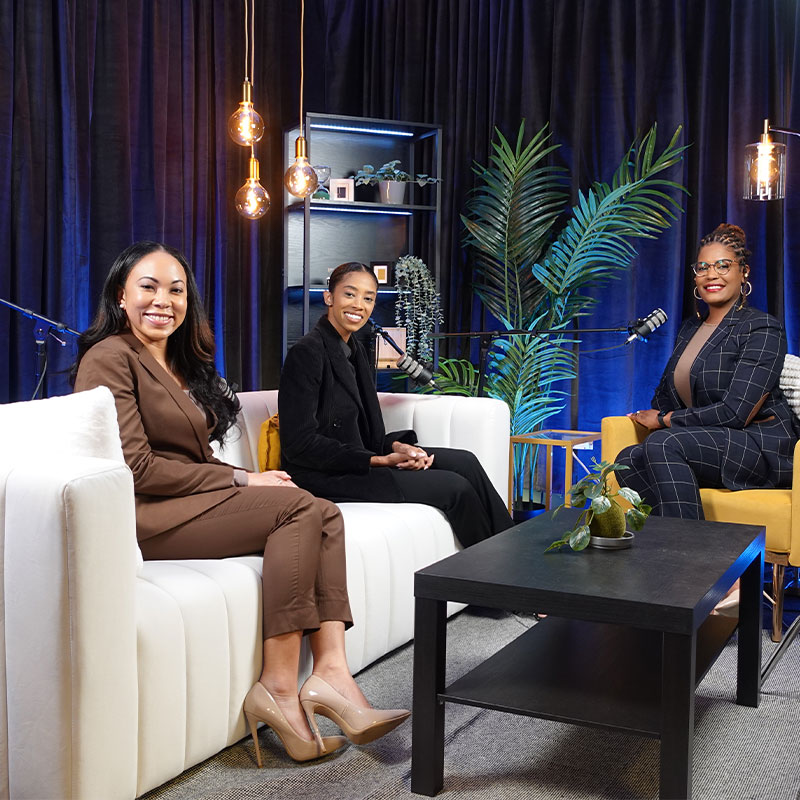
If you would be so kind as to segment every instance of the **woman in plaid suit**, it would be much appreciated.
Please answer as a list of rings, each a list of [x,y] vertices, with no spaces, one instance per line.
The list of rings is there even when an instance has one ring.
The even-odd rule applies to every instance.
[[[704,519],[698,487],[738,489],[791,487],[793,447],[800,434],[800,424],[777,385],[787,350],[785,331],[775,317],[747,306],[746,299],[751,290],[745,234],[738,226],[722,224],[702,239],[694,265],[695,297],[707,305],[707,315],[685,320],[679,331],[676,345],[653,397],[652,408],[630,414],[636,422],[652,430],[643,443],[623,450],[616,460],[630,469],[616,473],[621,483],[637,491],[653,508],[654,515]]]

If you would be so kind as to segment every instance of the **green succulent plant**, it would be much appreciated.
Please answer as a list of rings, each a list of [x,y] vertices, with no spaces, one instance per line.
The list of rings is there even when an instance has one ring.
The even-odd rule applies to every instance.
[[[441,178],[433,177],[426,174],[418,174],[414,176],[399,168],[400,160],[393,160],[376,169],[372,164],[365,164],[355,174],[355,185],[376,185],[381,181],[414,182],[421,186],[441,182]]]
[[[643,501],[637,492],[627,487],[622,487],[614,493],[608,482],[608,476],[614,472],[628,469],[627,466],[614,463],[598,462],[592,458],[593,467],[588,474],[574,484],[569,490],[571,506],[578,508],[590,503],[581,513],[572,529],[565,532],[561,538],[550,544],[545,551],[555,550],[567,545],[574,550],[584,550],[589,543],[591,535],[618,537],[624,533],[626,525],[636,531],[641,529],[653,509]],[[624,513],[615,498],[621,496],[633,506]],[[553,517],[567,505],[562,504],[553,513]],[[621,529],[615,529],[620,521]],[[604,524],[607,517],[609,525]]]

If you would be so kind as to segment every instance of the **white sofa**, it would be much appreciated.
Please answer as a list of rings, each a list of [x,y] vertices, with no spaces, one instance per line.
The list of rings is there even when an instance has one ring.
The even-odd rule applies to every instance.
[[[71,396],[0,406],[0,564],[2,579],[0,626],[0,798],[49,798],[134,798],[246,736],[241,701],[261,670],[260,556],[233,559],[142,562],[135,539],[132,476],[122,460],[112,395],[103,387]],[[355,624],[346,636],[348,660],[354,673],[413,637],[413,575],[416,570],[454,552],[458,546],[442,513],[422,505],[342,504],[347,534],[348,584]],[[491,399],[384,394],[380,399],[387,429],[415,428],[423,444],[460,447],[476,452],[502,497],[507,491],[509,420],[506,405]],[[253,469],[260,425],[277,407],[277,391],[242,393],[241,435],[228,442],[220,455],[228,461]]]

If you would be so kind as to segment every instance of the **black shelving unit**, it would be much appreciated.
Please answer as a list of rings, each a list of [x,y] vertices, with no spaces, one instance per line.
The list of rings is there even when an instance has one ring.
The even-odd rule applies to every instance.
[[[401,256],[409,253],[423,259],[434,275],[439,289],[441,184],[433,184],[422,187],[411,181],[406,188],[406,202],[400,206],[377,202],[377,187],[355,187],[355,201],[299,200],[284,192],[284,236],[282,355],[313,326],[324,310],[322,294],[331,270],[344,261],[378,262],[392,265]],[[305,133],[311,165],[329,165],[332,179],[352,177],[365,163],[378,166],[395,159],[401,160],[401,168],[412,174],[424,173],[441,178],[441,127],[434,125],[380,119],[309,113],[305,116]],[[375,316],[381,325],[394,325],[395,281],[391,275],[389,284],[379,289]],[[284,134],[284,148],[287,164],[294,158],[294,143],[299,132],[296,126]]]

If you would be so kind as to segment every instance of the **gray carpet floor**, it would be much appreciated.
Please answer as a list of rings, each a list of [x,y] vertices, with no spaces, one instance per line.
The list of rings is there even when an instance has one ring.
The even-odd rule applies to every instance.
[[[447,703],[444,788],[438,797],[462,800],[532,800],[542,798],[573,800],[658,797],[659,745],[656,740]],[[764,686],[759,709],[735,705],[736,648],[732,641],[697,689],[692,796],[697,800],[753,798],[800,800],[800,638],[793,643]],[[148,800],[389,800],[419,796],[410,792],[411,725],[410,721],[378,741],[361,748],[351,745],[311,765],[294,764],[283,752],[276,737],[264,727],[259,735],[265,768],[257,769],[251,739],[246,739],[144,796]],[[448,682],[471,669],[536,622],[530,617],[468,608],[448,623]],[[408,645],[362,672],[357,680],[375,706],[411,708],[413,645]],[[774,647],[765,632],[764,660]]]

